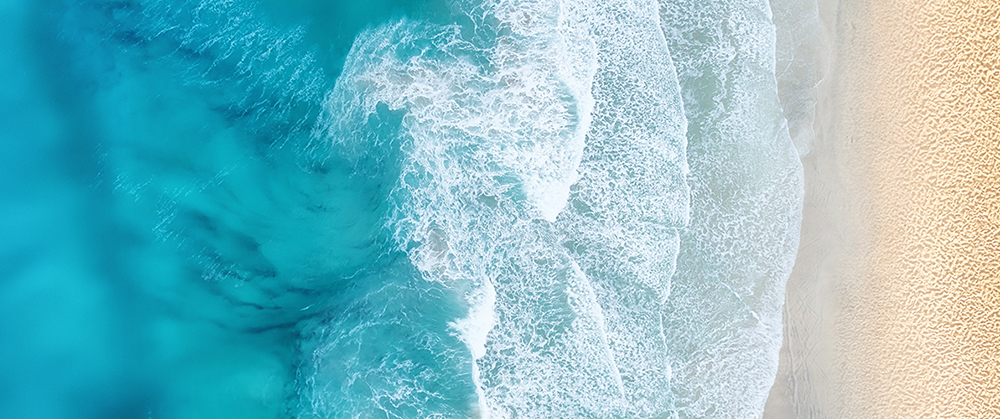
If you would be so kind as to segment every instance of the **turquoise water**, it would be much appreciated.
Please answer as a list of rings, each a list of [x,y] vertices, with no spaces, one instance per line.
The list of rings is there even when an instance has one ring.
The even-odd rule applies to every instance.
[[[802,196],[801,168],[784,119],[775,77],[775,31],[768,4],[760,1],[419,0],[407,1],[6,0],[0,4],[0,100],[0,418],[632,418],[759,417],[777,368],[784,288],[797,248]]]

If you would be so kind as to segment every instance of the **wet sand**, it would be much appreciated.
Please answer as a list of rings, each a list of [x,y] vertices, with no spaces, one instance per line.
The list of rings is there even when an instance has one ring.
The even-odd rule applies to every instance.
[[[778,376],[765,411],[764,418],[1000,418],[1000,1],[825,0],[820,3],[820,15],[831,42],[831,71],[820,85],[812,151],[803,158],[806,181],[803,229],[797,264],[788,284],[785,312],[785,339]]]

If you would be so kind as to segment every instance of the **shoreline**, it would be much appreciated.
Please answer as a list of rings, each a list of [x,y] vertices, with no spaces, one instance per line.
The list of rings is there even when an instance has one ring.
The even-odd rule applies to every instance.
[[[809,152],[802,157],[805,187],[800,245],[795,264],[786,286],[786,300],[783,310],[783,343],[779,356],[779,370],[765,406],[763,419],[842,418],[843,399],[841,345],[838,320],[849,302],[843,288],[856,268],[842,269],[850,260],[850,250],[857,248],[860,242],[857,215],[862,204],[857,198],[857,177],[862,165],[854,150],[850,136],[842,128],[844,99],[855,94],[858,86],[852,86],[844,67],[845,46],[850,45],[849,32],[856,18],[842,9],[846,4],[837,0],[818,0],[817,4],[819,20],[825,32],[827,45],[827,72],[816,88],[817,103],[812,127],[815,134]]]
[[[905,0],[821,0],[820,13],[832,46],[831,71],[820,86],[813,151],[802,159],[806,178],[802,239],[796,264],[787,286],[783,345],[778,375],[763,418],[841,418],[1000,417],[1000,184],[1000,22],[1000,6],[987,0],[955,2],[937,0],[921,5]]]

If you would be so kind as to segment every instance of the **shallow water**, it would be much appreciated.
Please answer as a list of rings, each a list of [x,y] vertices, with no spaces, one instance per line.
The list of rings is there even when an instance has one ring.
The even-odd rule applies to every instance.
[[[774,28],[767,3],[756,1],[478,1],[276,2],[173,0],[103,1],[6,1],[0,84],[3,110],[0,221],[0,416],[13,418],[642,417],[758,417],[776,370],[784,286],[797,245],[801,202],[801,171],[776,92]]]

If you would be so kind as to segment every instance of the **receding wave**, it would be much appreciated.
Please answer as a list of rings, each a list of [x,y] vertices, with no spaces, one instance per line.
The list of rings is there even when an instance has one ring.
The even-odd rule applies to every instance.
[[[675,378],[672,388],[679,417],[747,418],[761,416],[766,398],[776,374],[781,339],[784,286],[792,268],[798,244],[803,182],[800,162],[790,139],[778,98],[774,72],[775,36],[769,7],[765,2],[701,1],[661,1],[661,17],[685,97],[688,127],[691,198],[691,225],[682,233],[677,271],[663,320]]]

